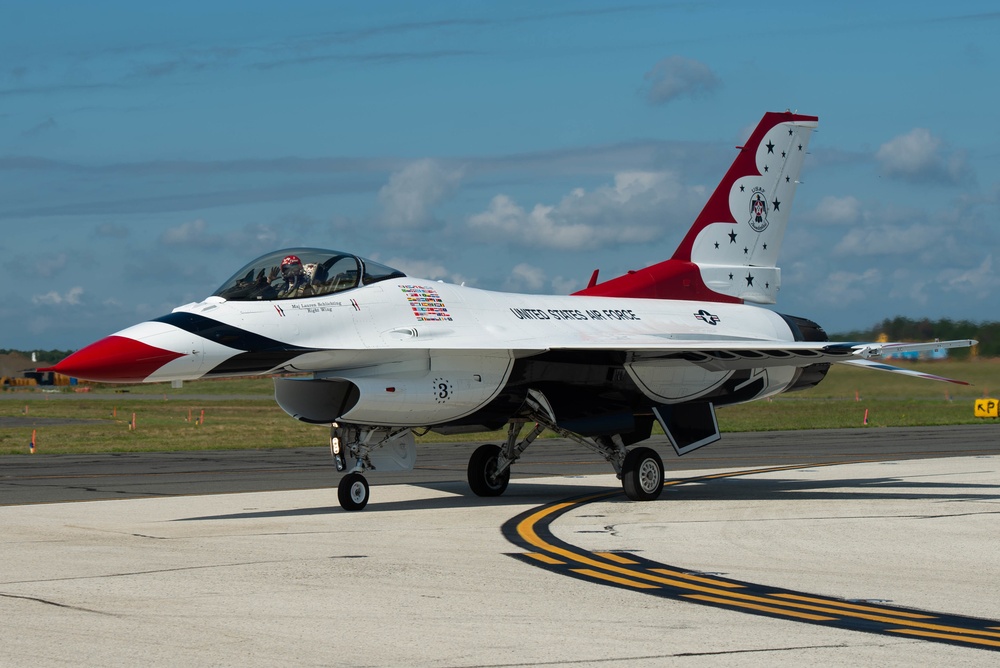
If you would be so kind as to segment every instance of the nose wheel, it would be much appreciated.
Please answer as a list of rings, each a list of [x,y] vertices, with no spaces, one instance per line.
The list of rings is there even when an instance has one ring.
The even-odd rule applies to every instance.
[[[338,488],[338,497],[341,507],[347,511],[355,511],[362,510],[367,504],[370,497],[369,489],[369,485],[365,477],[361,473],[354,472],[344,475],[340,481]]]

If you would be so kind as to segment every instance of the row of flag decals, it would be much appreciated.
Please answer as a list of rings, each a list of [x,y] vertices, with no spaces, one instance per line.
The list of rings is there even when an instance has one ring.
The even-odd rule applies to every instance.
[[[414,314],[418,321],[453,321],[442,299],[435,289],[417,285],[402,285],[400,286]]]

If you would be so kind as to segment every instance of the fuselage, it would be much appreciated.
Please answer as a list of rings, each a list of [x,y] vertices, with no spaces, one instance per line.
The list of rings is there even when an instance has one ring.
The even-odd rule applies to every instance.
[[[120,366],[101,379],[80,368],[78,374],[93,380],[115,382],[153,382],[288,372],[311,372],[362,367],[390,359],[407,350],[509,350],[514,358],[554,349],[588,347],[604,350],[618,338],[627,338],[632,345],[655,346],[671,340],[792,342],[796,338],[784,317],[767,309],[747,305],[704,302],[501,293],[410,277],[390,280],[331,295],[291,300],[232,301],[215,296],[176,308],[171,314],[124,329],[110,336],[150,348],[139,356],[152,362],[167,360],[155,369],[139,364],[132,373]]]
[[[779,393],[795,386],[808,365],[756,368],[751,360],[739,369],[714,369],[657,353],[680,340],[711,351],[714,342],[744,341],[772,348],[804,339],[790,319],[762,307],[708,302],[503,293],[402,276],[332,294],[292,299],[238,301],[215,296],[179,307],[166,316],[124,329],[78,352],[63,362],[64,372],[99,381],[144,383],[218,377],[278,374],[309,374],[321,384],[276,383],[277,402],[296,418],[316,423],[346,419],[371,424],[477,425],[490,427],[504,423],[523,401],[529,388],[546,388],[562,405],[559,413],[577,419],[610,414],[630,416],[656,405],[711,401],[717,405],[746,401]]]

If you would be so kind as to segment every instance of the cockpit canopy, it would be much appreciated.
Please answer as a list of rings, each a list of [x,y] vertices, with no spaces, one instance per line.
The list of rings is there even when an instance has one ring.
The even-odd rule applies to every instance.
[[[243,267],[222,285],[213,295],[232,301],[250,301],[306,298],[341,292],[387,279],[406,277],[403,272],[357,256],[339,251],[313,248],[292,248],[273,252],[260,257]]]

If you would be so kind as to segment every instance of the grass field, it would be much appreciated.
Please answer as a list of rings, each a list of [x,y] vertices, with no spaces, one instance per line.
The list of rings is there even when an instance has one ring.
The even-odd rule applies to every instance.
[[[0,405],[0,454],[28,454],[33,429],[37,453],[61,454],[72,453],[273,448],[311,446],[327,444],[328,427],[303,424],[287,416],[273,401],[272,382],[268,379],[196,381],[175,389],[163,384],[94,389],[101,392],[121,391],[116,395],[57,397],[41,392],[5,392]],[[719,408],[718,417],[723,432],[824,428],[863,427],[864,414],[868,410],[868,428],[981,423],[985,420],[973,417],[973,399],[1000,394],[1000,359],[957,362],[926,362],[906,364],[907,368],[969,381],[973,386],[961,386],[836,365],[817,388],[748,404]],[[498,442],[500,433],[462,436],[451,440]],[[432,433],[418,440],[450,440]],[[58,420],[86,420],[69,424],[51,424]],[[136,417],[136,430],[129,429],[133,412]],[[206,399],[192,400],[190,395],[206,395]]]

